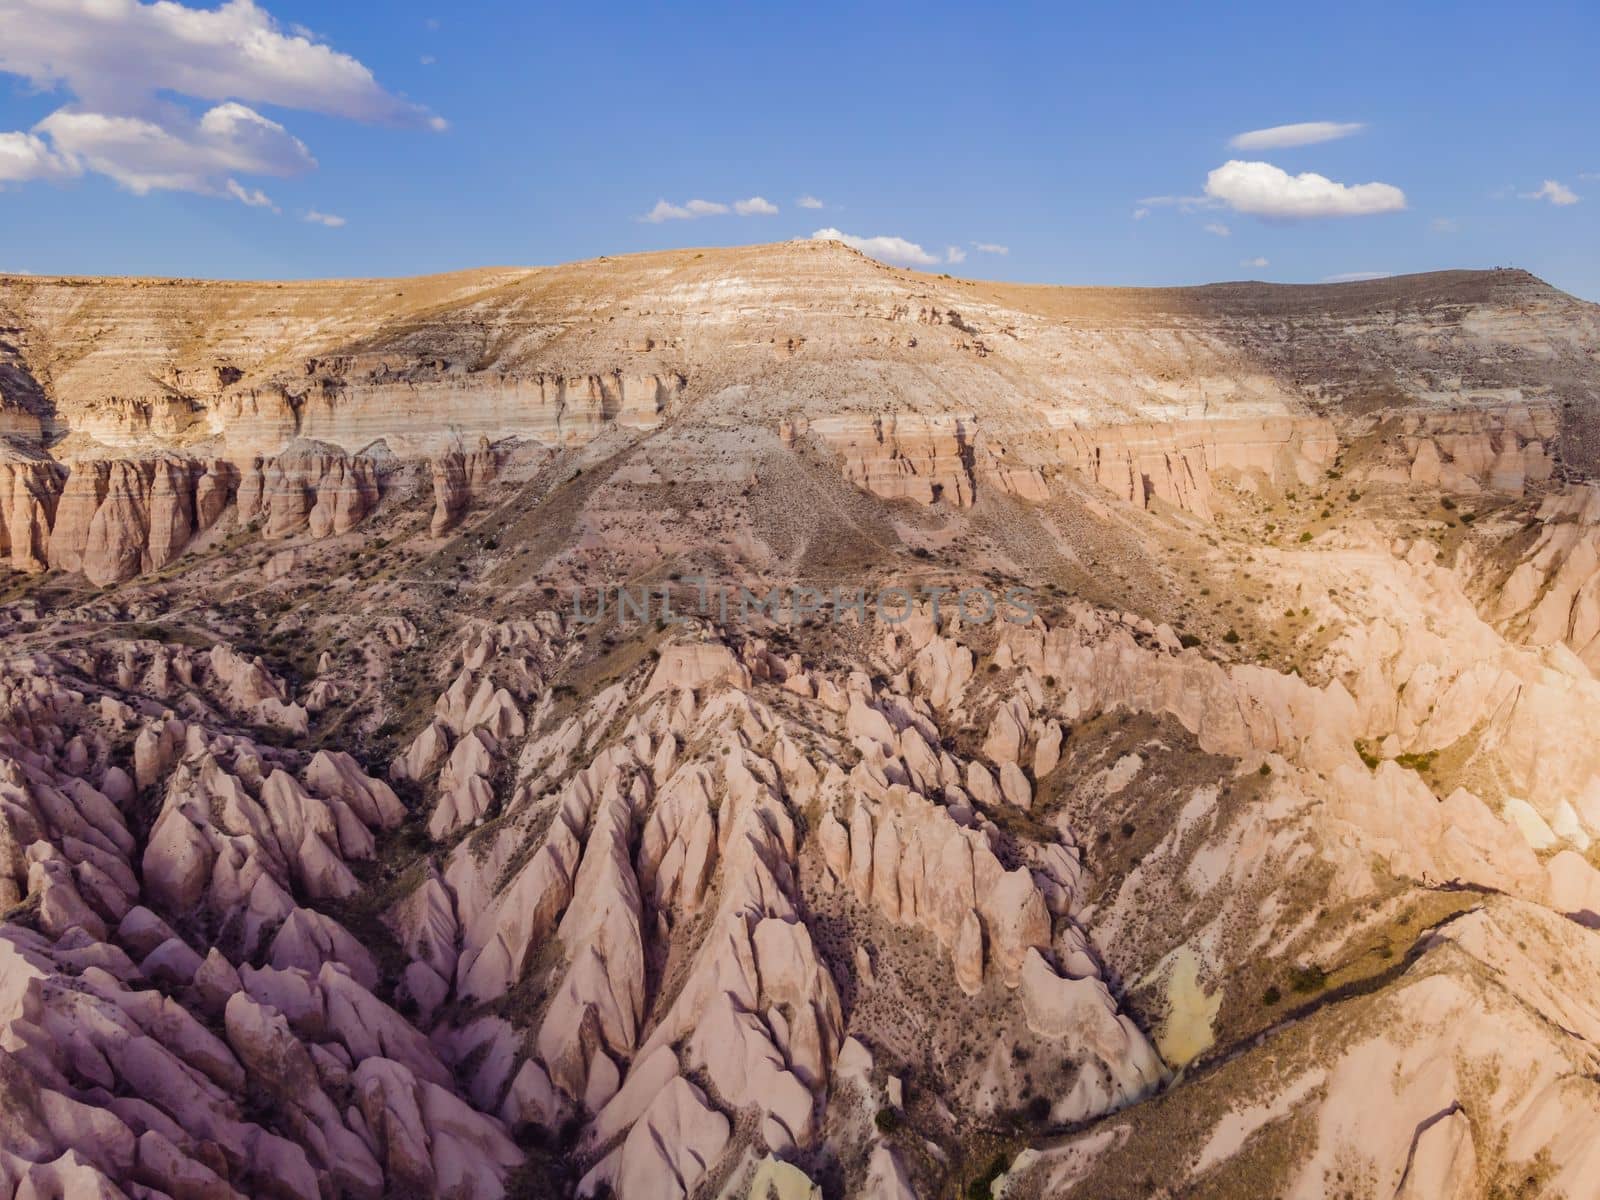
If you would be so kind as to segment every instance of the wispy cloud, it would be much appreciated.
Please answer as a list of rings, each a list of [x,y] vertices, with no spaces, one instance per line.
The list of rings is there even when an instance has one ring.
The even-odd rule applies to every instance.
[[[1241,260],[1240,266],[1259,269],[1270,266],[1269,260],[1264,257],[1258,256]]]
[[[1326,142],[1343,138],[1359,133],[1365,128],[1365,124],[1319,121],[1280,125],[1240,133],[1231,138],[1228,144],[1231,148],[1246,151],[1259,151],[1295,147]]]
[[[1242,213],[1278,219],[1298,219],[1373,215],[1403,210],[1407,203],[1402,189],[1382,182],[1347,185],[1310,172],[1293,175],[1270,163],[1232,160],[1208,173],[1206,195]]]
[[[1148,214],[1148,210],[1160,207],[1174,207],[1184,214],[1199,210],[1214,209],[1220,206],[1220,202],[1214,197],[1203,195],[1199,196],[1185,195],[1156,195],[1139,198],[1135,203]],[[1142,219],[1136,209],[1135,219]]]
[[[1384,271],[1354,271],[1327,276],[1322,278],[1321,283],[1342,283],[1367,281],[1391,277],[1393,273]]]
[[[730,210],[726,204],[698,199],[692,199],[683,205],[673,204],[664,199],[660,199],[651,211],[640,219],[646,222],[659,223],[671,220],[690,220],[710,216],[727,214]]]
[[[1459,232],[1460,228],[1459,222],[1452,218],[1436,217],[1430,223],[1430,228],[1433,232],[1443,234],[1453,234]]]
[[[707,217],[727,215],[733,213],[742,216],[773,215],[779,211],[778,207],[761,196],[754,196],[728,203],[695,198],[681,205],[660,198],[652,210],[639,219],[650,224],[678,220],[692,220]]]
[[[1579,203],[1580,197],[1567,186],[1555,180],[1546,179],[1537,191],[1519,194],[1520,198],[1530,200],[1547,200],[1554,206],[1569,206]]]
[[[249,207],[256,207],[269,209],[275,213],[280,211],[270,198],[260,189],[253,189],[247,188],[231,178],[226,181],[225,189],[229,195]]]
[[[833,240],[841,242],[875,258],[895,264],[913,266],[930,266],[939,263],[939,258],[927,252],[921,245],[896,236],[884,236],[864,237],[847,234],[835,228],[830,227],[815,231],[811,236],[811,240]]]
[[[1231,229],[1225,224],[1221,222],[1210,222],[1203,227],[1205,232],[1219,237],[1226,238],[1231,236]]]
[[[105,174],[136,195],[168,189],[231,198],[256,207],[272,207],[260,190],[238,183],[238,175],[290,176],[314,169],[317,161],[299,139],[249,105],[261,104],[366,122],[443,130],[444,119],[383,89],[366,66],[296,27],[284,28],[252,0],[229,0],[216,8],[191,8],[171,0],[150,4],[119,0],[2,0],[5,35],[0,40],[0,71],[21,77],[40,92],[65,90],[75,98],[26,132],[0,133],[0,177],[11,181],[64,179],[88,171]],[[176,98],[186,97],[212,105],[199,113]]]
[[[945,257],[945,261],[949,264],[959,264],[965,261],[967,257],[967,251],[959,246],[951,245],[946,248]]]
[[[826,207],[823,201],[811,194],[806,194],[799,197],[796,201],[797,206],[804,209],[813,210],[818,210]]]
[[[320,225],[330,228],[340,228],[346,225],[347,221],[344,217],[322,212],[314,209],[306,212],[303,218],[306,222]]]
[[[974,241],[971,246],[982,253],[1001,256],[1008,256],[1010,251],[1008,246],[996,243]]]

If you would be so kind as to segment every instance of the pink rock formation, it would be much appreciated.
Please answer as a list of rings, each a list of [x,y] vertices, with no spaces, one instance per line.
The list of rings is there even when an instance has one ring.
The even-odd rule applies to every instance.
[[[31,459],[0,459],[0,553],[7,555],[13,568],[30,574],[45,570],[48,560],[49,532],[58,507],[61,490],[61,474],[53,463]]]
[[[480,437],[476,447],[470,453],[456,447],[430,461],[435,503],[431,531],[436,537],[459,522],[473,502],[494,479],[498,470],[497,456],[486,437]]]
[[[1006,1195],[1190,1194],[1587,1195],[1598,1171],[1600,692],[1600,516],[1586,426],[1600,316],[1517,272],[1451,274],[1335,288],[1064,292],[914,276],[819,242],[381,283],[294,285],[0,281],[7,395],[0,398],[0,548],[19,570],[77,572],[92,582],[10,577],[0,616],[0,1195],[332,1197],[566,1195],[767,1197],[945,1195],[991,1165],[970,1155],[976,1129],[1027,1149],[1004,1167]],[[730,619],[680,603],[698,573],[752,586],[1033,585],[1037,606],[1026,623],[986,622],[920,601],[907,621]],[[671,588],[680,622],[584,625],[566,620],[563,588],[604,578]],[[495,537],[438,541],[495,480]]]

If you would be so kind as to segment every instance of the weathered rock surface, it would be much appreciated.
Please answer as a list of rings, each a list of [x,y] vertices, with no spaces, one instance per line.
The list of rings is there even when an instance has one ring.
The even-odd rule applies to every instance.
[[[663,1196],[750,1200],[948,1195],[1003,1174],[1005,1195],[1587,1196],[1600,1166],[1600,724],[1595,310],[1516,272],[1448,273],[1335,288],[1025,289],[912,275],[827,245],[798,244],[379,283],[252,285],[22,279],[0,283],[6,386],[0,413],[0,1061],[0,1194],[11,1196]],[[588,617],[601,579],[643,600]],[[900,587],[910,610],[882,618],[870,597]],[[763,599],[794,585],[815,590],[788,611]],[[970,598],[1024,590],[989,616]]]

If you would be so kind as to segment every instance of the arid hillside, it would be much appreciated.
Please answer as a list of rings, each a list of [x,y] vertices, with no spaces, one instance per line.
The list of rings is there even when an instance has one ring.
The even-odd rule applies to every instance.
[[[836,244],[803,242],[397,280],[274,283],[0,277],[0,1197],[597,1197],[637,1200],[1247,1197],[1591,1197],[1600,1163],[1600,311],[1518,271],[1452,272],[1332,286],[1079,289],[991,284],[891,269]]]

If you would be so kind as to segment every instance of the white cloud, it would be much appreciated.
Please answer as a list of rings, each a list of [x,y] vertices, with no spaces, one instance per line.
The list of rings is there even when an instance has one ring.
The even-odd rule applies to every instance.
[[[73,177],[81,172],[81,166],[71,158],[53,151],[45,141],[34,134],[22,132],[0,133],[0,184],[46,179],[63,179]]]
[[[1009,247],[1001,244],[985,242],[972,242],[973,247],[982,253],[1004,256],[1009,255]]]
[[[1433,232],[1443,234],[1453,234],[1459,232],[1460,226],[1456,219],[1440,217],[1433,219],[1430,223],[1430,228]]]
[[[95,172],[109,176],[132,193],[143,195],[155,190],[178,190],[213,195],[238,195],[228,185],[237,174],[285,177],[309,171],[317,165],[306,146],[277,123],[238,103],[229,102],[210,109],[196,123],[180,110],[164,110],[158,119],[61,109],[45,117],[35,128],[48,135],[57,152]]]
[[[225,190],[227,194],[249,207],[267,208],[276,213],[280,211],[276,204],[260,189],[247,188],[231,178],[226,181]]]
[[[1240,266],[1254,268],[1264,268],[1270,265],[1269,260],[1264,257],[1258,256],[1241,260]]]
[[[967,252],[963,248],[952,245],[946,248],[945,257],[945,261],[950,264],[959,264],[965,261],[967,257]]]
[[[1393,273],[1381,271],[1354,271],[1326,276],[1320,281],[1324,283],[1344,283],[1376,280],[1391,277]]]
[[[1546,179],[1537,191],[1529,193],[1519,193],[1520,198],[1531,200],[1549,200],[1554,206],[1570,206],[1579,202],[1580,197],[1567,186],[1555,180]]]
[[[326,213],[314,209],[306,212],[303,218],[306,222],[320,225],[330,228],[340,228],[346,225],[346,219],[342,216]]]
[[[1204,231],[1215,236],[1226,238],[1231,236],[1231,230],[1227,225],[1221,222],[1210,222],[1204,226]]]
[[[1132,220],[1139,221],[1146,219],[1150,214],[1151,210],[1147,207],[1139,207],[1134,210],[1132,214]]]
[[[0,42],[0,70],[22,76],[40,89],[68,88],[87,109],[116,113],[138,112],[159,90],[207,100],[257,102],[372,122],[422,126],[430,120],[428,110],[386,92],[363,63],[301,33],[287,32],[254,0],[231,0],[214,9],[192,9],[170,0],[148,5],[130,0],[4,0],[6,35]]]
[[[75,99],[41,120],[30,133],[0,133],[0,159],[13,174],[28,178],[64,178],[86,169],[107,175],[135,194],[172,189],[233,198],[262,207],[272,206],[259,190],[237,183],[236,174],[293,175],[317,166],[305,144],[250,105],[265,104],[370,122],[443,130],[445,120],[381,87],[366,66],[297,27],[285,29],[252,0],[230,0],[213,9],[191,8],[171,0],[146,5],[135,0],[0,0],[0,72],[18,75],[40,91],[64,90]],[[186,97],[211,104],[199,116],[172,97]]]
[[[670,220],[686,220],[691,219],[696,215],[687,208],[682,206],[674,205],[664,199],[660,199],[650,212],[644,215],[640,220],[650,223],[660,223]]]
[[[868,255],[892,263],[911,266],[928,266],[937,264],[940,260],[934,255],[930,254],[920,245],[899,237],[891,236],[862,237],[850,235],[831,227],[815,231],[811,236],[811,240],[832,240],[839,241]]]
[[[796,200],[796,204],[803,209],[816,210],[824,208],[825,206],[824,202],[811,194],[804,194]]]
[[[1280,125],[1241,133],[1230,139],[1228,145],[1234,149],[1249,151],[1271,150],[1315,144],[1343,138],[1361,132],[1366,126],[1361,123],[1347,123],[1320,121]]]
[[[424,54],[419,57],[419,61],[420,65],[427,66],[435,65],[437,61],[436,56],[431,54]]]
[[[759,195],[735,201],[731,206],[725,203],[700,199],[690,199],[686,204],[680,205],[660,199],[651,211],[639,219],[649,223],[660,223],[671,220],[690,220],[703,217],[726,215],[731,212],[740,216],[773,215],[779,212],[779,207]]]
[[[670,220],[690,220],[708,216],[727,214],[730,210],[726,204],[698,199],[692,199],[684,205],[675,205],[661,198],[650,212],[640,219],[646,222],[660,223]]]
[[[1270,163],[1232,160],[1208,173],[1206,194],[1238,212],[1279,219],[1295,219],[1370,215],[1403,210],[1406,206],[1404,191],[1381,181],[1349,186],[1310,172],[1292,176]]]

